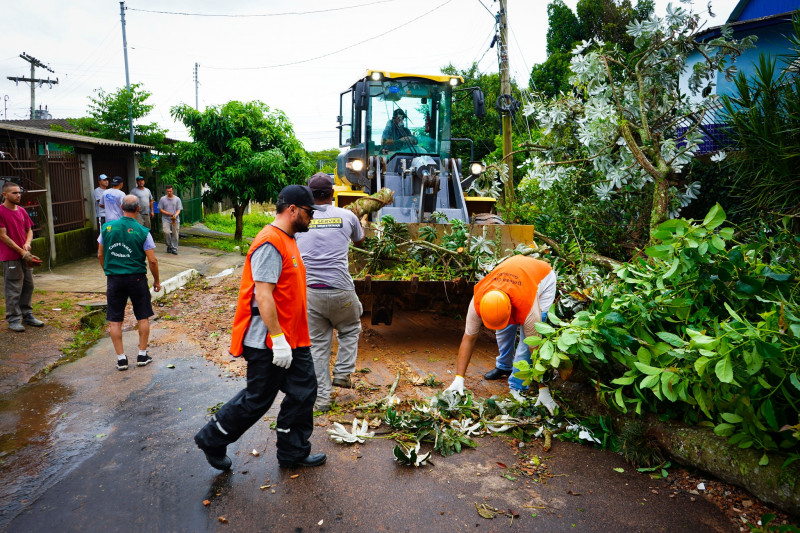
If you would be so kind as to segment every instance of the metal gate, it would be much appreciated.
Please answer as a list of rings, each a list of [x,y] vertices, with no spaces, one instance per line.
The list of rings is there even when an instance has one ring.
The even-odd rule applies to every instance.
[[[21,206],[26,209],[33,223],[33,229],[35,237],[39,237],[46,226],[43,216],[44,212],[42,204],[44,200],[44,186],[38,171],[38,166],[34,150],[25,148],[6,145],[0,145],[0,151],[2,155],[0,159],[0,177],[12,177],[17,179],[23,191]]]
[[[51,150],[47,158],[47,162],[49,170],[52,204],[54,233],[59,233],[71,230],[83,228],[85,223],[80,161],[75,154],[63,152],[56,152]]]

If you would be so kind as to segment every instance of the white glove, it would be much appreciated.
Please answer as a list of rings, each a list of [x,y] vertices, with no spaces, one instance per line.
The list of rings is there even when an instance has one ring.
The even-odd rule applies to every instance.
[[[271,336],[273,347],[272,345],[273,357],[273,364],[279,367],[286,369],[290,367],[292,360],[292,350],[284,334],[282,334],[275,336]]]
[[[464,378],[457,375],[454,379],[452,383],[445,391],[454,391],[463,396],[464,394]]]
[[[558,406],[552,397],[548,387],[540,387],[539,390],[539,395],[535,403],[535,406],[543,405],[547,408],[551,415],[553,415],[555,410]]]

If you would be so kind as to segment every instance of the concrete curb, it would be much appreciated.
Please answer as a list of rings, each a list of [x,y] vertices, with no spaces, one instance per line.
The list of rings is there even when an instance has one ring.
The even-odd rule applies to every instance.
[[[198,271],[194,269],[190,269],[183,271],[163,282],[161,291],[155,292],[151,287],[150,291],[152,299],[157,300],[182,287],[191,280],[199,275]]]

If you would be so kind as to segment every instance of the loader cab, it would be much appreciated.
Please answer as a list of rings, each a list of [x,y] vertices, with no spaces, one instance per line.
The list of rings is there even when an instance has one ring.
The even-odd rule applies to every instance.
[[[394,190],[394,204],[384,207],[377,216],[390,214],[399,221],[420,222],[427,220],[432,212],[444,213],[451,219],[467,220],[469,216],[461,185],[460,162],[451,158],[451,108],[454,90],[464,83],[462,77],[445,75],[420,75],[368,70],[364,77],[340,94],[339,141],[342,151],[337,160],[335,179],[336,205],[343,206],[359,197],[371,194],[384,187]]]

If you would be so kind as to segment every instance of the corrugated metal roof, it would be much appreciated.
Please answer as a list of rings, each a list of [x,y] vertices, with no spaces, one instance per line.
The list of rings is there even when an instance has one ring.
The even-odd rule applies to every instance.
[[[148,151],[155,148],[148,145],[111,140],[65,132],[47,130],[35,127],[19,125],[7,122],[0,122],[0,135],[6,136],[1,132],[11,132],[21,134],[27,137],[65,144],[72,144],[95,147],[99,146],[141,151]]]

